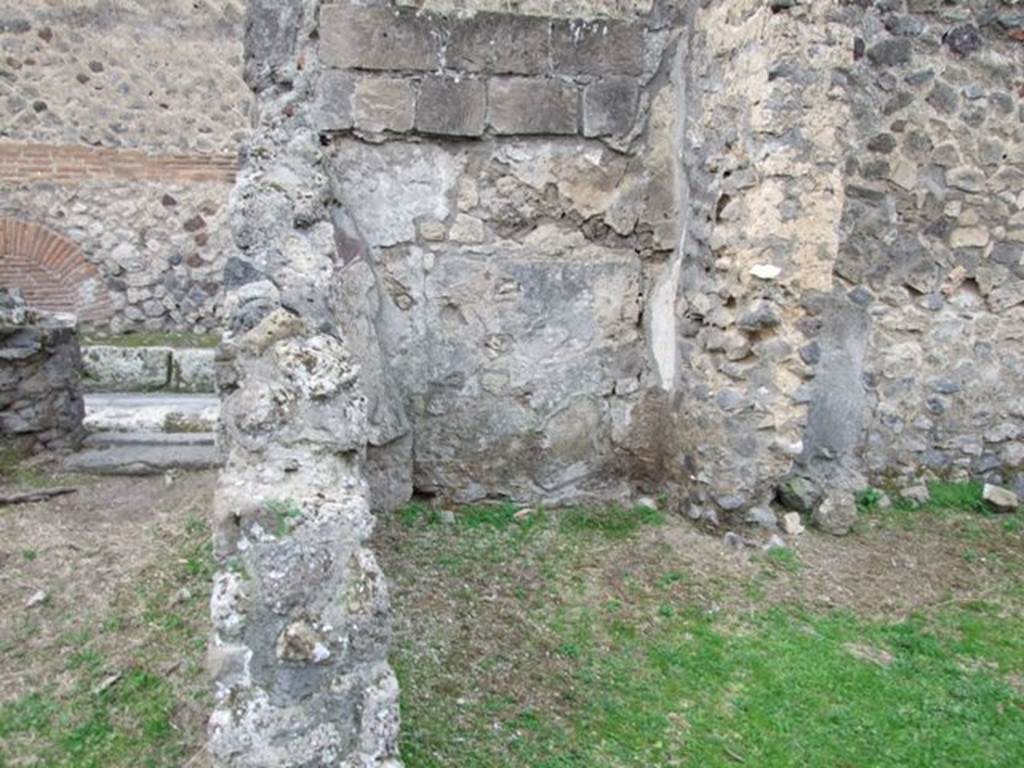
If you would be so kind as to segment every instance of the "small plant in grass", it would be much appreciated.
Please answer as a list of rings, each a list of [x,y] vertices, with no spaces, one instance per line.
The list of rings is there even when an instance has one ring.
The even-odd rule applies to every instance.
[[[22,555],[25,560],[30,562],[36,560],[37,556],[36,550],[32,549],[26,549],[22,551]]]
[[[774,566],[784,571],[791,573],[797,573],[804,567],[797,554],[791,549],[784,547],[775,547],[767,551],[764,556],[766,560]]]
[[[262,504],[263,510],[273,516],[275,536],[282,537],[290,533],[296,521],[302,517],[302,509],[294,499],[267,499]]]
[[[990,511],[983,497],[983,483],[970,481],[972,482],[934,482],[929,484],[930,499],[925,506],[931,510],[954,511],[985,514]]]
[[[664,524],[664,516],[656,510],[646,507],[627,508],[616,506],[607,507],[580,507],[567,509],[560,514],[560,530],[564,533],[597,533],[614,540],[629,537],[643,526]]]
[[[882,492],[872,487],[868,487],[859,492],[856,496],[856,503],[859,511],[863,513],[875,512],[879,507],[882,497]]]

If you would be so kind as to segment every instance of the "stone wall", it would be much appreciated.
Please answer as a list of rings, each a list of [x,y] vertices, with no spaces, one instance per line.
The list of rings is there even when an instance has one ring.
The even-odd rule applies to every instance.
[[[26,450],[65,450],[77,447],[83,438],[84,405],[80,380],[81,358],[74,316],[39,313],[29,309],[17,291],[0,288],[0,436]]]
[[[0,102],[5,108],[0,127],[0,214],[28,225],[46,227],[72,242],[100,277],[100,287],[73,307],[88,328],[118,332],[134,330],[181,330],[202,332],[218,327],[222,300],[221,273],[233,250],[224,229],[227,197],[237,168],[236,148],[248,129],[248,92],[240,78],[242,1],[156,3],[74,0],[30,9],[22,3],[0,2],[0,37],[5,57],[0,62]],[[59,279],[39,264],[24,287],[32,300],[30,285]],[[28,255],[1,253],[0,258],[31,262]]]
[[[1024,146],[1024,8],[1011,2],[978,2],[951,7],[940,2],[882,3],[866,15],[844,16],[854,36],[855,60],[838,82],[854,116],[843,137],[845,203],[840,224],[841,245],[835,267],[837,282],[852,298],[866,334],[852,341],[860,350],[867,408],[863,416],[863,463],[870,472],[913,475],[925,469],[944,475],[982,477],[993,482],[1024,484],[1024,389]]]
[[[687,373],[680,384],[694,397],[682,412],[684,426],[696,419],[694,515],[749,509],[758,520],[788,467],[842,493],[846,514],[837,531],[850,524],[851,492],[872,480],[916,477],[928,473],[1011,481],[1022,465],[1020,390],[1022,294],[1019,219],[1022,133],[1019,86],[1024,78],[1024,15],[1012,0],[953,4],[923,0],[847,3],[767,3],[740,0],[714,4],[698,13],[690,70],[688,181],[694,191],[679,308]]]
[[[317,129],[329,142],[326,151],[333,192],[345,210],[338,302],[355,324],[366,321],[357,344],[367,364],[371,402],[371,466],[378,505],[393,506],[417,490],[467,501],[488,497],[559,500],[628,497],[638,476],[655,481],[664,458],[661,448],[634,427],[664,406],[663,389],[645,333],[648,297],[678,243],[677,100],[671,84],[684,19],[667,7],[629,18],[572,19],[485,11],[470,16],[409,10],[384,3],[367,6],[331,2],[322,8],[320,23],[321,76],[314,108]]]

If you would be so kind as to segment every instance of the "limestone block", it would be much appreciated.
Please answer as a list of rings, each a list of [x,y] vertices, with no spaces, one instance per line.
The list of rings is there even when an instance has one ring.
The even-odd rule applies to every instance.
[[[633,126],[637,110],[639,95],[639,87],[634,79],[622,77],[609,77],[586,86],[583,95],[583,134],[587,137],[614,136],[626,134]]]
[[[172,387],[178,391],[199,393],[216,391],[215,349],[181,349],[172,351]]]
[[[348,209],[359,230],[371,246],[388,246],[416,239],[416,219],[443,222],[450,214],[449,194],[462,172],[463,161],[435,144],[407,145],[391,142],[376,146],[352,140],[339,143],[338,165],[332,171],[335,175],[339,199]]]
[[[319,131],[344,130],[352,128],[354,123],[353,101],[356,85],[355,77],[347,72],[328,71],[323,73],[319,85],[319,90],[312,111],[315,126]]]
[[[619,21],[584,21],[576,19],[556,21],[552,26],[551,39],[553,66],[555,73],[574,75],[640,75],[643,71],[645,33],[642,25]]]
[[[485,72],[497,74],[544,74],[548,69],[550,20],[546,18],[484,12],[452,25],[445,54],[447,68],[470,72]]]
[[[421,14],[414,9],[357,6],[344,2],[322,6],[320,20],[320,53],[323,61],[328,67],[385,70],[433,70],[441,65],[441,45],[443,31],[440,19],[432,14]]]
[[[415,98],[410,81],[396,78],[380,77],[372,77],[360,79],[355,88],[354,117],[356,127],[373,132],[406,132],[412,129],[414,120]]]
[[[149,347],[129,348],[109,346],[92,346],[83,348],[84,376],[86,387],[94,391],[117,391],[128,392],[152,390],[165,388],[169,384],[172,349],[165,347]]]
[[[511,78],[507,79],[492,79],[489,84],[489,100],[488,123],[496,133],[504,135],[529,134],[553,134],[568,135],[575,134],[578,129],[578,93],[575,86],[558,80],[526,78]]]
[[[415,122],[417,130],[425,133],[456,136],[480,136],[484,131],[485,89],[481,81],[466,78],[458,79],[440,76],[431,76],[424,79],[417,105]]]

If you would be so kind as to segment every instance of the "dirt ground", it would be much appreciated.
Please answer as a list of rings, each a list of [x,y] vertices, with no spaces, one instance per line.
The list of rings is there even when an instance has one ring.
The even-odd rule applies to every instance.
[[[0,624],[0,645],[6,653],[17,652],[18,664],[4,664],[0,679],[0,702],[14,698],[34,681],[53,677],[65,665],[45,652],[60,635],[88,627],[88,623],[105,614],[119,592],[138,581],[143,573],[167,552],[167,541],[177,536],[190,516],[203,520],[212,497],[214,473],[197,473],[170,483],[163,476],[134,478],[57,478],[60,484],[78,488],[78,492],[43,502],[0,508]],[[40,604],[28,607],[34,596],[46,595]],[[0,486],[0,494],[16,490]]]

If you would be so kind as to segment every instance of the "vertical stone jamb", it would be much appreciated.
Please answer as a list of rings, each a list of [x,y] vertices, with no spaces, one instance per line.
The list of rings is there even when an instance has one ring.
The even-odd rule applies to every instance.
[[[367,402],[360,388],[360,367],[351,356],[330,298],[337,257],[332,198],[318,135],[309,118],[319,68],[314,37],[320,0],[251,0],[247,25],[246,77],[256,96],[255,129],[232,200],[232,228],[242,256],[227,269],[228,332],[218,354],[218,381],[222,397],[222,442],[227,457],[215,501],[215,546],[218,565],[211,606],[214,629],[208,658],[216,686],[216,705],[210,721],[210,756],[215,767],[397,766],[397,682],[388,662],[388,598],[383,576],[365,543],[374,524],[364,472],[367,438]]]

